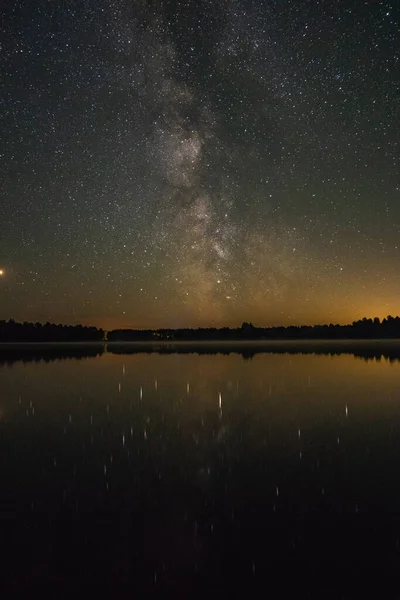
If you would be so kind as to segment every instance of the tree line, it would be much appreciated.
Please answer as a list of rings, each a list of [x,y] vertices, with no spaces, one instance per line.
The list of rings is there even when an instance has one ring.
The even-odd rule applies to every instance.
[[[56,324],[48,322],[44,324],[38,322],[34,323],[27,322],[19,323],[12,319],[8,321],[0,320],[0,342],[63,342],[98,341],[104,340],[104,330],[89,326]]]
[[[257,327],[248,322],[244,322],[240,328],[198,328],[143,330],[119,329],[108,332],[107,341],[150,341],[154,342],[161,341],[210,341],[261,340],[336,339],[377,339],[400,338],[400,317],[389,316],[381,320],[377,318],[364,318],[347,325],[331,324],[327,325],[299,326]]]
[[[201,328],[161,329],[151,330],[117,329],[108,332],[106,341],[104,330],[100,328],[78,325],[66,325],[50,323],[31,323],[27,322],[19,323],[12,319],[0,321],[0,342],[60,342],[105,341],[115,342],[133,341],[140,342],[149,341],[153,342],[166,341],[176,342],[183,341],[224,341],[251,340],[350,339],[381,339],[400,338],[400,316],[394,317],[390,315],[382,320],[378,318],[364,318],[347,325],[331,324],[327,325],[299,326],[257,327],[249,322],[244,322],[240,328]]]

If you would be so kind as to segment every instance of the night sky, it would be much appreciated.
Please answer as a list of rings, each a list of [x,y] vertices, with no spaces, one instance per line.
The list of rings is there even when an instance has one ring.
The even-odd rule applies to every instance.
[[[109,329],[115,327],[239,326],[245,319],[258,326],[350,322],[358,318],[400,314],[400,188],[399,177],[400,35],[399,2],[314,0],[208,0],[165,2],[110,0],[10,0],[1,8],[0,181],[0,319],[92,324]]]

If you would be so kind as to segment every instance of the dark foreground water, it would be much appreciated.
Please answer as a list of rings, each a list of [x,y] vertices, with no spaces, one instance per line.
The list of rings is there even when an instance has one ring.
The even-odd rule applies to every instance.
[[[338,354],[287,353],[281,344],[278,353],[250,352],[224,354],[124,353],[133,347],[87,348],[3,348],[0,353],[0,495],[1,587],[10,595],[50,588],[55,598],[73,596],[148,598],[400,598],[400,363],[394,350],[387,360],[377,351]]]

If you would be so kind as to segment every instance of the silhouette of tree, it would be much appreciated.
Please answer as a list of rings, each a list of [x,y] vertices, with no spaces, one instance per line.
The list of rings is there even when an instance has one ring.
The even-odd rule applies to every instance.
[[[254,340],[341,339],[357,339],[400,338],[400,317],[389,316],[380,321],[379,317],[371,318],[364,318],[354,322],[350,325],[342,325],[330,323],[329,325],[275,327],[265,328],[255,326],[250,322],[243,322],[240,328],[215,328],[140,330],[115,330],[108,332],[107,337],[109,342],[117,341],[155,342],[164,341],[213,341]],[[17,323],[14,319],[0,321],[0,342],[53,342],[104,341],[104,329],[79,325],[74,326],[49,323]]]
[[[367,339],[390,338],[400,338],[400,317],[393,317],[389,316],[381,322],[379,318],[364,318],[354,322],[350,325],[342,325],[330,323],[329,325],[275,327],[265,328],[255,326],[250,322],[243,322],[240,328],[223,328],[219,329],[213,328],[185,329],[135,330],[115,330],[108,333],[108,341],[194,341],[198,340],[217,341],[222,340],[226,341],[233,340],[275,340],[279,339],[286,340],[309,339]]]
[[[8,321],[0,321],[0,342],[46,342],[99,341],[104,340],[104,331],[95,327],[77,326],[70,326],[58,325],[48,322],[44,325],[37,323],[17,323],[12,319]]]

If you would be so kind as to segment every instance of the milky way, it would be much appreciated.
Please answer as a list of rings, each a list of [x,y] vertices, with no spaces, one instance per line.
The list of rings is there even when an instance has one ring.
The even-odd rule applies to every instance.
[[[394,3],[320,2],[313,3],[236,1],[226,2],[87,2],[56,3],[40,2],[27,6],[13,2],[5,11],[4,25],[1,164],[2,224],[0,263],[7,276],[1,278],[0,318],[93,323],[104,326],[155,327],[159,326],[238,325],[245,319],[261,325],[329,321],[347,321],[367,315],[397,313],[400,282],[398,277],[400,210],[398,173],[399,105],[399,15]]]

